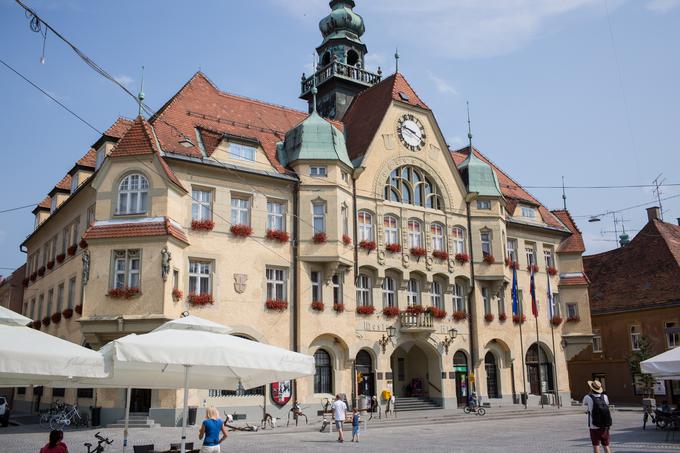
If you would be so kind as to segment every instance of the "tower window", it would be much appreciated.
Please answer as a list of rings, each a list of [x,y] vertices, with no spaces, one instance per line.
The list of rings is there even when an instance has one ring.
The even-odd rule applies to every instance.
[[[321,63],[324,67],[330,64],[331,60],[331,55],[329,51],[328,51],[324,53]]]
[[[347,53],[347,64],[350,66],[354,66],[361,61],[359,61],[359,54],[354,50],[350,49]]]

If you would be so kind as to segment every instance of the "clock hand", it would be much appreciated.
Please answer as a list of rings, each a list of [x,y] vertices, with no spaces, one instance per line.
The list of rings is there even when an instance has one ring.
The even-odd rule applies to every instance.
[[[418,132],[415,131],[406,126],[403,126],[404,128],[405,129],[413,134],[413,135],[418,136]]]

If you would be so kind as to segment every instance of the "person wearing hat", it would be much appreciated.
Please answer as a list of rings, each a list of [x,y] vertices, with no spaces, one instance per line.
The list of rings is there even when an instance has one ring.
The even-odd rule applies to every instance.
[[[602,445],[605,453],[611,453],[610,444],[610,440],[611,414],[609,408],[609,401],[607,395],[603,394],[604,390],[600,381],[595,380],[593,381],[586,381],[591,392],[583,398],[583,404],[587,409],[587,421],[594,453],[600,453],[600,445]]]

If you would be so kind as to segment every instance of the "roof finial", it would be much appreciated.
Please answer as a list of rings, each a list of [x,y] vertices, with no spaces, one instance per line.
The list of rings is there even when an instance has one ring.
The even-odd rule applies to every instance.
[[[394,54],[396,70],[395,72],[399,73],[399,63],[400,55],[397,47]]]
[[[312,74],[313,82],[313,86],[311,91],[312,95],[312,113],[317,113],[317,95],[318,91],[317,86],[317,65],[316,58],[317,56],[315,52],[313,54],[313,70]]]
[[[562,196],[564,209],[566,212],[567,208],[567,204],[566,200],[567,200],[565,189],[564,175],[563,177],[562,175]]]
[[[142,71],[141,80],[140,90],[137,96],[138,104],[138,116],[143,116],[143,107],[142,109],[143,102],[145,95],[143,91],[144,79],[144,66],[141,67]]]
[[[473,136],[471,130],[471,121],[470,116],[469,101],[466,101],[467,111],[468,131],[468,135],[470,152],[472,153],[472,140]]]

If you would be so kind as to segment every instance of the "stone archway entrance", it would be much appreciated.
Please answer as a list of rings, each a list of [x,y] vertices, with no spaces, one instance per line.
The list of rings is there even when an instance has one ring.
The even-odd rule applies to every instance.
[[[441,367],[438,353],[426,343],[416,342],[408,342],[397,346],[391,357],[391,364],[393,379],[393,392],[396,397],[428,397],[434,399],[441,399],[442,395],[441,387]]]
[[[525,358],[528,378],[530,386],[530,393],[536,395],[544,394],[554,391],[553,367],[549,352],[541,344],[540,349],[538,344],[534,342],[527,351]]]
[[[362,396],[370,396],[368,397],[376,396],[375,383],[375,372],[371,355],[366,350],[360,350],[356,357],[355,364],[357,380],[357,395]]]
[[[468,364],[467,355],[461,349],[453,355],[453,365],[455,374],[456,396],[458,407],[463,407],[467,405],[469,388],[468,375]]]
[[[500,398],[499,380],[498,373],[498,365],[496,356],[491,352],[487,352],[484,360],[487,383],[487,398]]]

